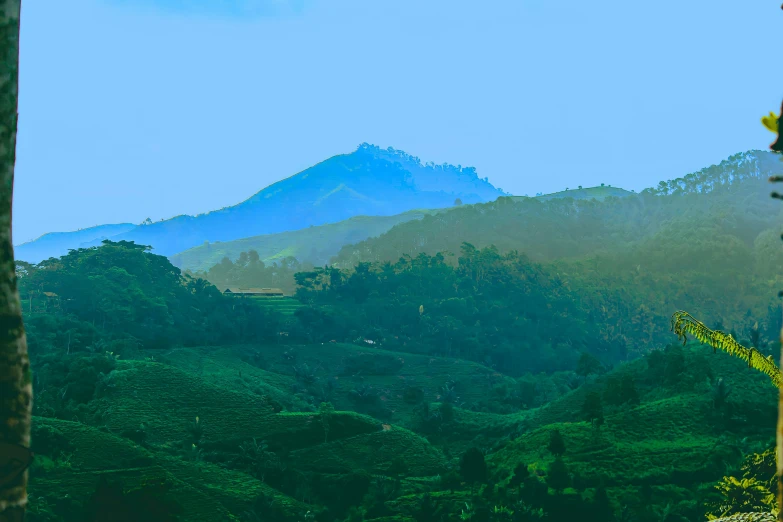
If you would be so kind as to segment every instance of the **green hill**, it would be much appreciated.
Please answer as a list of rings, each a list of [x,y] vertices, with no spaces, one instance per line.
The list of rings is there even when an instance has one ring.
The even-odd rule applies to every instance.
[[[732,228],[750,240],[763,230],[777,225],[776,217],[778,209],[769,197],[768,176],[783,173],[783,166],[775,154],[764,151],[751,151],[735,155],[720,163],[637,194],[609,187],[574,190],[534,198],[502,197],[493,202],[462,207],[415,221],[401,224],[378,237],[343,247],[331,262],[340,267],[351,267],[362,261],[394,262],[402,255],[434,254],[438,252],[458,252],[462,243],[467,242],[479,248],[493,245],[501,251],[519,250],[537,261],[545,261],[580,258],[589,255],[626,251],[640,244],[660,231],[673,220],[703,225],[725,223],[722,216],[727,213],[740,220],[750,220],[751,229]]]

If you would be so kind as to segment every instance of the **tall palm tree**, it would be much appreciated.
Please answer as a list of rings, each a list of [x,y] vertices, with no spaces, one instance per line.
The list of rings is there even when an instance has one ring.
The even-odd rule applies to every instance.
[[[32,390],[28,355],[14,265],[11,228],[12,202],[17,126],[19,43],[21,0],[0,0],[0,522],[14,522],[23,520],[27,501],[26,489],[29,454]]]

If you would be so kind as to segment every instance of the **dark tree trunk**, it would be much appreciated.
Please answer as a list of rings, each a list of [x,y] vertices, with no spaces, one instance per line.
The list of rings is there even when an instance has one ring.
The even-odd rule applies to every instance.
[[[0,458],[3,464],[11,462],[10,448],[14,447],[22,451],[29,446],[32,398],[32,388],[26,342],[22,319],[20,298],[18,294],[12,243],[11,218],[17,124],[19,39],[21,0],[0,0],[0,277],[0,446]],[[26,490],[27,475],[26,469],[0,487],[0,522],[19,521],[23,520],[27,498]]]

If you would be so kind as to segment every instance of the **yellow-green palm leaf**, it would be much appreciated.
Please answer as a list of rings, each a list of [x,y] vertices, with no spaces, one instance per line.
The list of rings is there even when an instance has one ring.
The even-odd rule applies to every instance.
[[[775,113],[771,111],[768,115],[761,118],[762,123],[766,128],[772,132],[777,133],[779,132],[779,117]]]
[[[765,357],[754,348],[747,348],[741,345],[729,334],[719,331],[712,330],[686,312],[678,310],[671,318],[671,329],[685,345],[687,341],[686,334],[690,334],[699,341],[712,347],[715,352],[719,349],[746,362],[750,368],[753,368],[769,376],[776,387],[783,387],[783,377],[780,370],[774,361],[772,356]]]

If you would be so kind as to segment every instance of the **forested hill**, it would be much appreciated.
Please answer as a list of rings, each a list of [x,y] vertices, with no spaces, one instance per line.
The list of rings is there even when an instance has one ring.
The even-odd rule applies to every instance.
[[[463,207],[396,226],[381,236],[343,247],[332,261],[336,266],[349,267],[363,261],[396,261],[401,255],[434,254],[438,252],[458,252],[461,244],[466,241],[478,247],[494,245],[501,251],[520,250],[536,261],[576,258],[591,254],[622,251],[633,245],[639,245],[665,230],[692,230],[694,226],[703,226],[707,219],[730,235],[751,243],[760,232],[779,223],[779,208],[769,196],[768,175],[783,174],[783,164],[772,152],[750,151],[732,156],[718,164],[674,180],[661,182],[657,187],[623,197],[610,197],[602,201],[564,197],[549,199],[504,197],[489,203]]]

